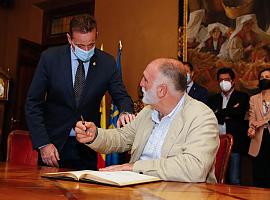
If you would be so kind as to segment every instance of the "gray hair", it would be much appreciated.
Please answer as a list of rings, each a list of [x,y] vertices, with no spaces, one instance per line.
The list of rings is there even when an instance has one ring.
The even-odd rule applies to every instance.
[[[166,59],[165,61],[160,64],[159,68],[160,72],[165,78],[171,82],[174,87],[175,90],[178,91],[182,91],[182,92],[186,90],[187,83],[186,78],[186,73],[183,68],[180,61],[173,59]]]

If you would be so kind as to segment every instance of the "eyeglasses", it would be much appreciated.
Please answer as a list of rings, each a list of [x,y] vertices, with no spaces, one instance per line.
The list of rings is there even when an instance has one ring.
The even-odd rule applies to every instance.
[[[218,80],[219,82],[224,81],[232,81],[231,78],[221,78]]]

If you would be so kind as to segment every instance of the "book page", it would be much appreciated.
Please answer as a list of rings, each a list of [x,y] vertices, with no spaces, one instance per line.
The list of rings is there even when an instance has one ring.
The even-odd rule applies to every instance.
[[[61,172],[51,173],[47,173],[42,176],[47,177],[56,177],[54,178],[61,177],[67,177],[72,178],[76,180],[79,180],[80,176],[83,174],[88,172],[90,170],[83,170],[79,171],[73,171]]]
[[[87,174],[81,176],[81,178],[84,178],[94,180],[99,182],[104,183],[122,186],[127,185],[135,184],[140,183],[156,181],[160,180],[159,178],[151,176],[141,174],[129,171],[120,171],[112,172],[94,171],[88,171]],[[84,174],[86,172],[85,170]]]

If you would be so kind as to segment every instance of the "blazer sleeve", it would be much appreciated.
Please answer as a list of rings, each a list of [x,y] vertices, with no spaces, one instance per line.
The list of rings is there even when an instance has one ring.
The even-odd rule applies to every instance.
[[[253,98],[250,98],[249,105],[250,106],[249,109],[249,126],[253,126],[254,121],[256,121],[255,109],[254,100]]]
[[[48,73],[46,67],[46,52],[44,52],[41,56],[40,60],[34,75],[33,78],[32,82],[28,91],[25,108],[26,120],[28,127],[29,130],[31,135],[33,146],[35,149],[42,146],[50,143],[50,139],[49,138],[45,127],[44,114],[44,105],[46,96],[47,86]]]
[[[228,117],[232,119],[241,120],[243,119],[245,115],[248,110],[249,99],[247,94],[242,93],[244,94],[239,95],[238,98],[237,102],[239,102],[232,106],[228,106],[225,108],[218,111],[219,113],[224,119]]]
[[[259,109],[258,106],[256,108],[256,100],[258,97],[259,96],[254,96],[250,98],[250,101],[249,105],[250,103],[249,116],[249,124],[250,128],[252,126],[256,126],[254,127],[258,128],[268,123],[267,122],[262,116],[260,120],[260,117],[256,116],[256,109]]]
[[[149,110],[148,108],[144,108],[136,117],[136,118],[125,126],[126,127],[111,129],[107,129],[98,128],[98,135],[93,143],[88,145],[86,145],[98,152],[108,154],[106,153],[118,152],[122,152],[129,151],[131,148],[133,144],[136,134],[137,127],[140,121],[143,120],[145,115]]]

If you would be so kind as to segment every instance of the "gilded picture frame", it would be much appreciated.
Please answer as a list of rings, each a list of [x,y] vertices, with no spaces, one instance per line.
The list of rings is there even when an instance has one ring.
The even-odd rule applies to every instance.
[[[0,100],[8,100],[9,88],[9,80],[3,77],[0,77]]]
[[[264,0],[179,0],[179,19],[178,58],[183,61],[188,61],[192,63],[194,67],[194,80],[208,89],[210,93],[215,93],[219,91],[218,84],[216,80],[216,73],[219,68],[224,67],[230,67],[236,72],[236,88],[253,95],[257,92],[258,80],[258,73],[264,68],[270,68],[270,12],[270,1]],[[244,27],[248,25],[249,20],[252,21],[251,30],[250,34],[245,34],[249,31],[244,31]],[[222,36],[222,39],[215,41],[214,36],[215,32],[219,32],[219,37]],[[250,50],[247,49],[250,45]]]

